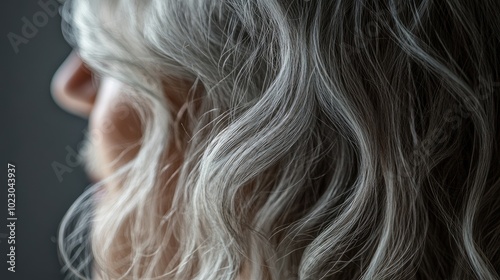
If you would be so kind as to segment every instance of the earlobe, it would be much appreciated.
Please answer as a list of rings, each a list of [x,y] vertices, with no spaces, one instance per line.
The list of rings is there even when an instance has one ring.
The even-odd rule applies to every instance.
[[[88,117],[93,108],[98,88],[93,79],[93,74],[85,65],[76,52],[72,52],[56,72],[53,78],[51,88],[54,100],[64,109],[76,115],[84,117]]]

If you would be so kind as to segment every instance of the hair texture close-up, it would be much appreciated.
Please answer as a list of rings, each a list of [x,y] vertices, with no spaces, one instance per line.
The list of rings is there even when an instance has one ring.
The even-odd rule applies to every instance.
[[[110,76],[130,86],[125,94],[133,99],[143,127],[138,154],[115,174],[91,186],[72,206],[62,222],[59,234],[60,254],[72,279],[89,279],[93,275],[103,279],[315,279],[500,279],[500,17],[500,1],[438,0],[75,0],[64,3],[64,15],[68,40],[72,42],[86,64],[98,74]],[[192,86],[180,107],[165,98],[163,85],[180,80]],[[114,193],[98,206],[91,197],[101,186],[115,184]]]

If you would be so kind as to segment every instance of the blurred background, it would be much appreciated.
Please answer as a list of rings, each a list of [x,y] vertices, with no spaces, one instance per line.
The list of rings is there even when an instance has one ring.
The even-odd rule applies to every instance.
[[[56,105],[50,95],[50,83],[53,74],[71,50],[61,34],[61,16],[53,9],[61,5],[55,0],[3,0],[1,32],[2,37],[0,51],[2,59],[0,81],[1,86],[0,179],[0,252],[0,279],[5,280],[18,279],[27,280],[64,279],[58,255],[56,241],[58,226],[63,216],[73,202],[89,184],[80,165],[75,163],[73,151],[77,150],[83,138],[87,122],[65,112]],[[15,273],[8,271],[7,256],[8,252],[7,235],[9,231],[7,227],[7,163],[13,163],[16,167],[16,251]]]

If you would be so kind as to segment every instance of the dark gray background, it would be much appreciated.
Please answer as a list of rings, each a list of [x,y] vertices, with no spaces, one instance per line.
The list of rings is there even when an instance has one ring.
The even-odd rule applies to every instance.
[[[22,37],[23,16],[33,23],[33,15],[44,11],[35,0],[2,0],[1,44],[0,51],[2,55],[0,79],[1,93],[0,182],[0,256],[0,280],[19,279],[63,279],[55,241],[59,223],[67,209],[89,183],[80,166],[71,168],[72,172],[64,173],[60,182],[53,169],[52,165],[55,161],[69,167],[66,161],[67,147],[75,150],[82,139],[86,121],[66,113],[55,104],[51,97],[49,88],[52,75],[71,50],[70,46],[65,42],[61,32],[61,19],[59,15],[49,16],[46,24],[40,26],[34,36],[25,44],[21,44],[16,55],[7,35],[10,31]],[[16,273],[7,272],[7,242],[3,234],[7,233],[7,162],[16,163],[16,215],[18,219],[16,225]]]

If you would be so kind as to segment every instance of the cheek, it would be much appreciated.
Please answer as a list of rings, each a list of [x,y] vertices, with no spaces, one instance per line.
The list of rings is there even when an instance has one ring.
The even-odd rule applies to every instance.
[[[125,164],[135,157],[140,147],[141,133],[141,124],[138,116],[132,105],[132,100],[123,92],[124,86],[119,82],[113,79],[105,78],[102,82],[95,105],[89,119],[89,125],[94,158],[99,169],[96,177],[104,177],[109,175]]]

